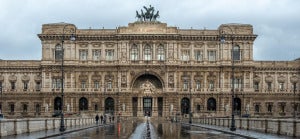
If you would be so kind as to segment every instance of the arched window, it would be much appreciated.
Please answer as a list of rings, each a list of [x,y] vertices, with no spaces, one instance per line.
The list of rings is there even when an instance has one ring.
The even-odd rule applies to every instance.
[[[133,44],[132,48],[131,49],[131,58],[130,56],[131,60],[138,60],[138,48],[136,44]]]
[[[184,114],[189,114],[190,108],[190,100],[187,98],[183,98],[181,101],[181,113]]]
[[[79,99],[79,110],[82,111],[88,110],[88,100],[84,97],[83,97]]]
[[[233,60],[241,60],[240,49],[241,48],[237,45],[233,47]]]
[[[108,113],[113,114],[114,112],[114,99],[110,97],[108,97],[105,101],[105,113]]]
[[[162,44],[158,46],[157,53],[157,60],[164,61],[165,59],[165,51],[163,45]]]
[[[207,110],[210,111],[216,111],[216,100],[213,98],[209,98],[207,101]]]
[[[257,103],[255,106],[255,111],[256,113],[260,112],[260,107]]]
[[[145,45],[144,50],[144,60],[151,60],[152,58],[152,54],[150,45],[146,44],[148,45]]]
[[[239,98],[234,98],[234,112],[236,115],[240,115],[241,111],[241,99]]]
[[[40,104],[36,104],[35,109],[36,113],[40,113]]]
[[[60,110],[61,110],[62,103],[62,99],[60,97],[56,97],[54,101],[54,109],[55,111]]]
[[[96,103],[94,106],[94,110],[97,111],[98,111],[98,105]]]

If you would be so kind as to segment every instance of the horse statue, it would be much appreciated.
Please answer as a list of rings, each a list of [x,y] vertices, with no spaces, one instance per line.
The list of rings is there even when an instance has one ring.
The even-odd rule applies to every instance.
[[[136,13],[136,17],[137,17],[139,21],[156,21],[156,20],[159,16],[159,11],[156,12],[156,14],[154,14],[155,12],[155,8],[150,5],[149,8],[145,6],[143,6],[143,7],[145,11],[144,12],[142,8],[141,11],[141,12],[140,14],[137,10]]]

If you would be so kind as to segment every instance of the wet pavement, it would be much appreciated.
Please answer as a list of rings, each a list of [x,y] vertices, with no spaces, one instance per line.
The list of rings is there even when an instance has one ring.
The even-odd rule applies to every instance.
[[[213,139],[245,139],[245,138],[238,136],[217,131],[207,129],[195,126],[183,125],[179,123],[172,123],[168,121],[156,121],[150,120],[149,125],[149,130],[147,130],[147,126],[146,121],[136,121],[128,120],[123,122],[108,126],[91,128],[72,133],[50,138],[51,139],[97,139],[101,138],[110,139],[196,139],[203,138],[208,139],[206,138]],[[150,131],[149,135],[146,131]]]
[[[292,139],[292,137],[283,136],[279,136],[274,134],[266,134],[254,131],[250,131],[237,129],[237,131],[232,132],[227,128],[216,126],[196,124],[177,123],[173,123],[169,121],[159,121],[150,119],[148,125],[146,120],[140,120],[133,119],[129,120],[125,120],[119,123],[115,123],[104,125],[97,125],[83,126],[73,127],[68,129],[62,133],[57,130],[59,129],[45,131],[35,132],[28,134],[23,134],[14,136],[2,137],[0,138],[7,139],[34,139],[38,138],[61,139],[97,139],[101,138],[110,139],[201,139],[199,138],[208,139],[244,139],[248,138],[267,139]]]

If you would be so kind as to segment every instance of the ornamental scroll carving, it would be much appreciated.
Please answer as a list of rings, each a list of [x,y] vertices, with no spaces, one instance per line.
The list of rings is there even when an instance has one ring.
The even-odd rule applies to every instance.
[[[296,76],[292,76],[290,79],[291,82],[293,83],[297,83],[298,81],[298,77]]]
[[[14,75],[10,75],[9,77],[9,81],[12,81],[10,82],[15,81],[17,80],[17,77]]]
[[[31,78],[27,75],[23,75],[21,78],[22,81],[29,81],[30,79]]]
[[[284,83],[286,79],[284,76],[279,76],[278,79],[277,79],[279,83]]]
[[[260,82],[261,79],[260,76],[256,75],[255,76],[253,79],[254,82]]]
[[[36,75],[35,77],[34,75],[34,79],[37,83],[37,81],[42,81],[42,79],[41,75]]]
[[[268,82],[272,82],[273,81],[273,77],[269,75],[270,76],[265,77],[265,81]]]

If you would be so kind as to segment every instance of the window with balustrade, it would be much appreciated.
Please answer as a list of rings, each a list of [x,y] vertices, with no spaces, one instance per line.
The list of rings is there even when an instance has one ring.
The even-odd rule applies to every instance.
[[[181,60],[184,61],[189,61],[190,57],[190,51],[188,50],[183,49],[185,50],[181,50]]]
[[[95,49],[92,51],[93,55],[93,60],[96,61],[100,60],[101,56],[101,50],[99,49]]]
[[[87,60],[88,56],[88,50],[79,50],[79,54],[80,60]]]

